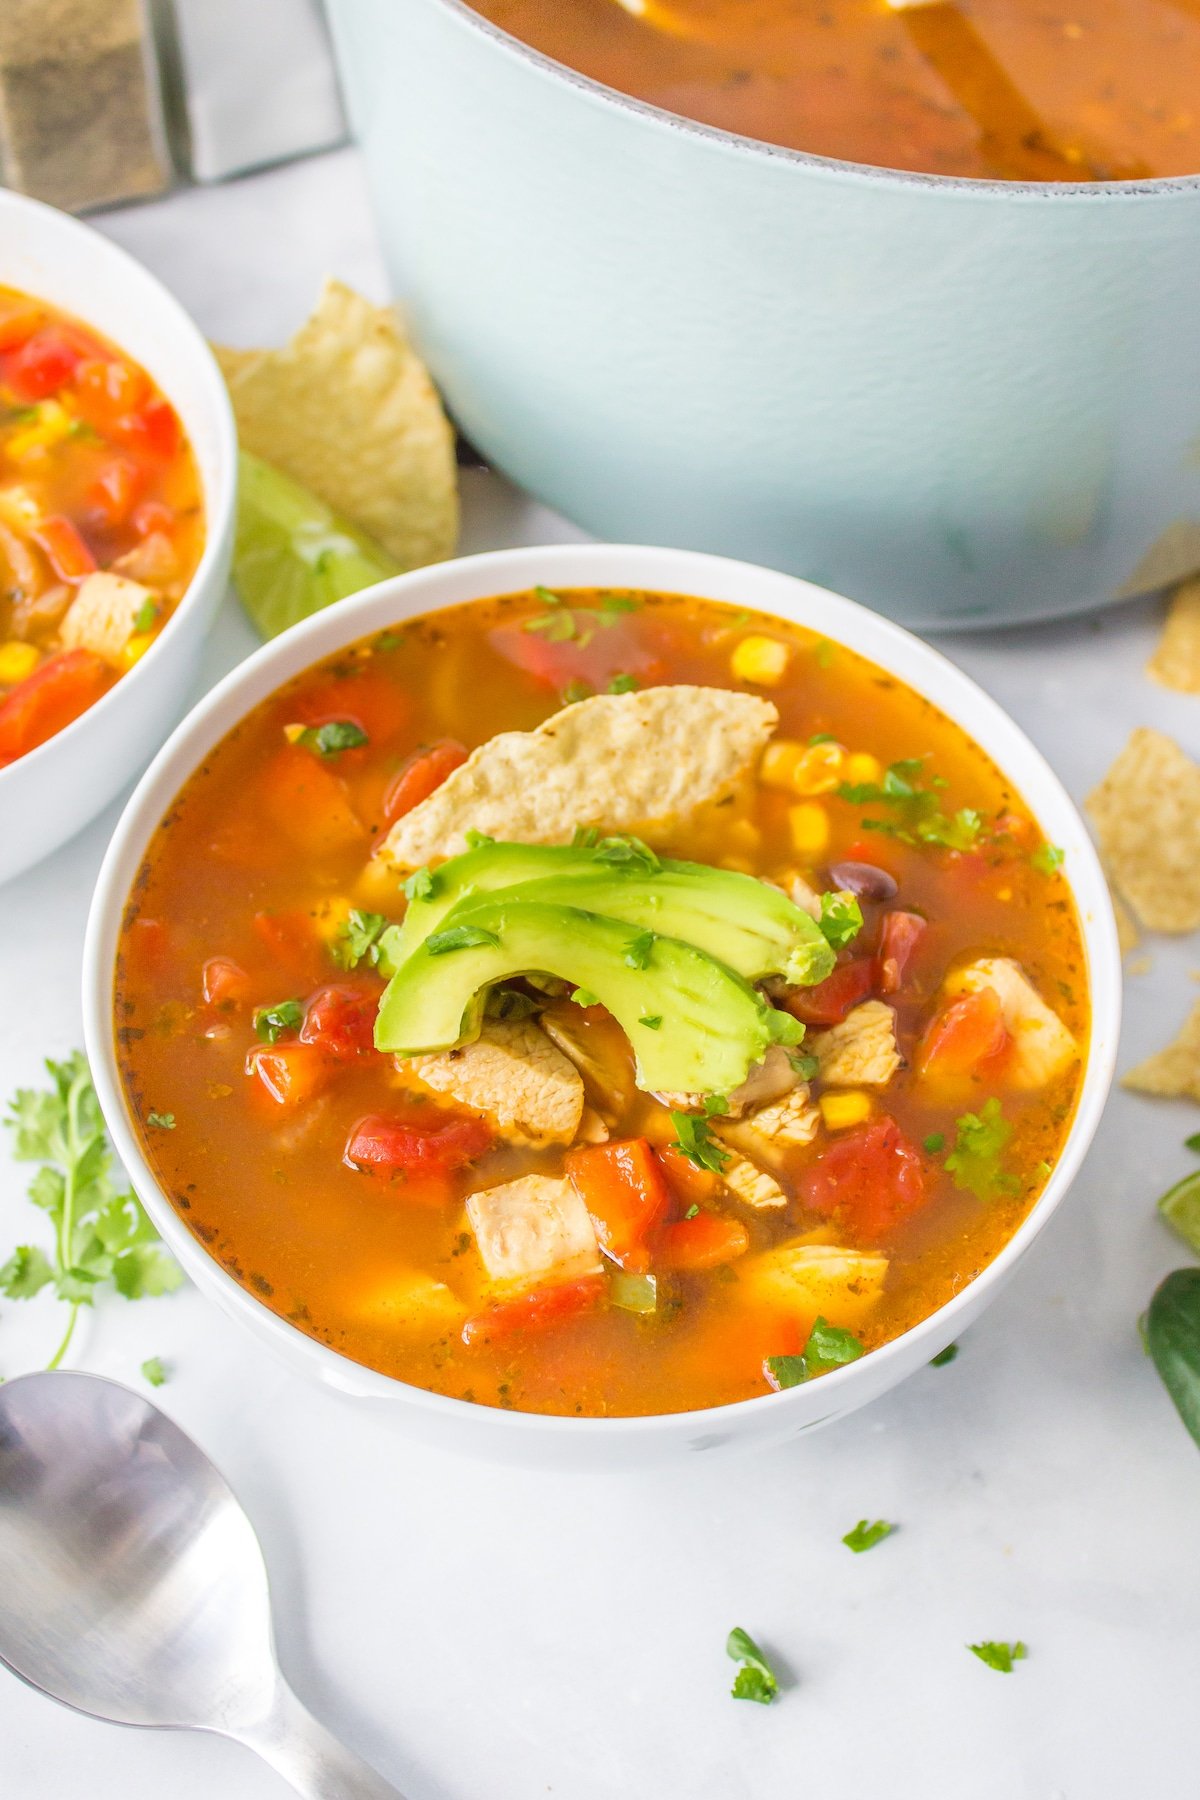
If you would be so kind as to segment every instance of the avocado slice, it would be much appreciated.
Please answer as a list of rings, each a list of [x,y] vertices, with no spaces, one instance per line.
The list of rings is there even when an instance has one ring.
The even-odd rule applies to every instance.
[[[625,960],[630,934],[628,923],[544,900],[514,900],[506,893],[458,907],[403,963],[383,993],[374,1039],[379,1050],[406,1056],[452,1048],[478,1034],[481,990],[498,981],[530,971],[555,975],[593,993],[621,1024],[634,1048],[638,1085],[648,1091],[728,1092],[740,1084],[773,1042],[798,1043],[804,1028],[788,1014],[775,1010],[738,974],[694,945],[668,937],[656,937],[648,966],[632,969]]]
[[[403,923],[385,933],[380,950],[386,969],[395,969],[466,897],[504,890],[509,897],[577,907],[623,921],[638,929],[676,938],[709,952],[750,982],[777,974],[795,984],[811,985],[825,978],[835,966],[835,955],[814,920],[778,889],[743,873],[664,858],[652,872],[642,862],[616,863],[606,860],[602,847],[483,844],[431,871],[432,892],[412,900]]]

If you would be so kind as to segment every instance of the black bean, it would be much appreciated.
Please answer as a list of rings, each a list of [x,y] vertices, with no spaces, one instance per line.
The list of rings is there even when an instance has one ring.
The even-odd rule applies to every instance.
[[[861,898],[873,901],[885,901],[894,897],[898,891],[898,884],[891,874],[876,866],[861,862],[847,861],[833,866],[829,871],[831,883],[835,889],[848,891]]]

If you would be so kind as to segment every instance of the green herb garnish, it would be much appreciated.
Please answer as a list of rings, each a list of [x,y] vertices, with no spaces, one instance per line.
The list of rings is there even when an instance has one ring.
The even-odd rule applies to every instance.
[[[959,1350],[957,1343],[951,1343],[931,1359],[929,1366],[936,1367],[944,1366],[952,1362],[957,1357]]]
[[[882,1541],[896,1529],[894,1524],[881,1520],[870,1523],[865,1519],[861,1519],[841,1540],[852,1552],[861,1553],[872,1548]]]
[[[985,1101],[977,1113],[966,1113],[956,1120],[956,1138],[954,1148],[945,1160],[944,1166],[958,1188],[972,1192],[980,1200],[989,1200],[1004,1192],[1013,1192],[1019,1185],[1015,1178],[1003,1171],[1000,1160],[1012,1136],[1012,1127],[1004,1117],[999,1100],[994,1096]]]
[[[592,696],[594,691],[591,684],[581,679],[577,678],[570,681],[561,694],[561,701],[564,706],[574,705]]]
[[[698,1204],[693,1202],[688,1208],[683,1216],[685,1221],[689,1220],[697,1216],[700,1211]]]
[[[642,1015],[639,1020],[640,1024],[648,1029],[657,1030],[661,1028],[663,1022],[662,1015]]]
[[[163,1249],[151,1223],[132,1191],[116,1187],[112,1171],[113,1158],[85,1057],[77,1050],[62,1062],[46,1061],[51,1086],[18,1091],[5,1122],[15,1134],[13,1153],[17,1160],[40,1163],[28,1189],[29,1198],[46,1213],[55,1233],[52,1255],[33,1245],[19,1246],[0,1270],[0,1291],[12,1299],[28,1298],[50,1285],[70,1310],[67,1328],[47,1367],[58,1368],[68,1350],[81,1306],[93,1304],[97,1292],[107,1281],[128,1300],[171,1292],[183,1282],[183,1273]]]
[[[646,875],[655,875],[662,869],[660,860],[654,851],[639,838],[626,835],[601,838],[595,847],[595,857],[598,862],[616,867],[627,868]]]
[[[677,1135],[673,1145],[697,1167],[720,1175],[731,1159],[730,1154],[713,1138],[706,1119],[684,1112],[672,1110],[670,1115]]]
[[[591,990],[584,987],[576,987],[569,996],[572,1002],[583,1008],[587,1008],[600,1005],[599,997]]]
[[[821,908],[818,925],[827,942],[836,950],[843,948],[854,939],[863,926],[863,916],[858,899],[850,892],[824,892],[821,897]]]
[[[498,935],[482,927],[461,924],[430,935],[424,941],[423,949],[430,955],[436,956],[467,948],[499,945],[500,939]]]
[[[608,687],[608,692],[613,695],[619,695],[637,691],[640,685],[637,677],[628,673],[618,673],[611,678]]]
[[[151,1110],[147,1115],[146,1119],[147,1127],[164,1130],[174,1130],[176,1126],[175,1114],[168,1112],[159,1112]]]
[[[283,1033],[298,1028],[304,1018],[304,1007],[298,999],[289,999],[273,1005],[256,1009],[253,1014],[254,1029],[259,1038],[269,1044],[275,1044]]]
[[[1043,843],[1032,852],[1029,859],[1031,866],[1039,873],[1050,877],[1062,864],[1066,855],[1062,848],[1048,843]]]
[[[540,634],[549,642],[555,643],[571,641],[578,635],[575,619],[570,610],[560,606],[557,610],[530,617],[523,622],[523,629],[527,632]]]
[[[428,866],[422,866],[409,875],[402,884],[402,892],[408,902],[431,899],[436,889],[436,877]]]
[[[779,1390],[796,1386],[828,1370],[859,1359],[864,1353],[864,1347],[858,1338],[846,1329],[830,1325],[821,1315],[817,1317],[803,1351],[799,1354],[767,1358],[764,1364],[764,1371],[772,1385]]]
[[[788,1054],[789,1063],[793,1071],[801,1081],[810,1082],[818,1075],[820,1067],[819,1059],[813,1054],[791,1051]]]
[[[340,927],[332,948],[333,958],[342,969],[352,970],[365,960],[370,966],[377,966],[380,954],[379,940],[390,921],[382,914],[353,909]],[[432,887],[432,878],[427,870],[416,872],[427,876]]]
[[[923,1139],[923,1147],[928,1154],[940,1154],[945,1148],[945,1134],[941,1132],[936,1132],[928,1135]]]
[[[132,626],[132,634],[143,634],[151,630],[159,615],[159,605],[153,600],[148,598],[142,604],[134,618]]]
[[[368,734],[351,720],[338,720],[307,728],[297,736],[296,743],[329,761],[344,751],[364,746],[369,742]]]
[[[1027,1652],[1025,1644],[1020,1641],[1013,1643],[988,1640],[966,1646],[975,1656],[993,1670],[1006,1673],[1012,1672],[1015,1662],[1026,1658]]]
[[[563,605],[562,597],[545,586],[538,584],[532,589],[535,595],[546,607],[557,608]]]
[[[162,1360],[157,1356],[152,1356],[144,1361],[139,1368],[143,1377],[151,1386],[158,1387],[164,1385],[167,1379],[167,1374]]]
[[[732,1697],[768,1705],[776,1698],[778,1691],[778,1678],[761,1650],[750,1636],[741,1628],[734,1628],[727,1637],[726,1654],[740,1665],[731,1690]]]
[[[983,816],[974,809],[964,808],[949,817],[942,809],[938,793],[947,785],[941,777],[932,776],[926,786],[918,780],[924,768],[924,758],[906,758],[890,764],[880,783],[841,784],[837,790],[838,796],[852,805],[882,805],[889,808],[893,816],[885,818],[866,818],[861,821],[863,828],[914,845],[922,844],[962,851],[973,846],[983,828]]]
[[[648,967],[655,940],[655,933],[650,930],[644,930],[634,935],[629,941],[626,947],[623,960],[628,967],[639,970]]]

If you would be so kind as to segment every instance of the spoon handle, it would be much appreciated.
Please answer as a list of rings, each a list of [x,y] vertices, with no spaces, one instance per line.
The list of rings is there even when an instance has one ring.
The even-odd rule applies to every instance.
[[[239,1729],[235,1735],[287,1780],[305,1800],[404,1800],[404,1796],[365,1761],[339,1741],[304,1707],[288,1686],[280,1678],[270,1712],[251,1726]]]

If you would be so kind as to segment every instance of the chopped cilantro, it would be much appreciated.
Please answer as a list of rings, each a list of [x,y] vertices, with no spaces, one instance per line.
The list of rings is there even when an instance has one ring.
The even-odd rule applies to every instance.
[[[600,1005],[599,997],[591,990],[584,987],[576,987],[569,996],[572,1002],[584,1008]]]
[[[896,1528],[893,1524],[883,1520],[877,1520],[870,1524],[866,1519],[861,1519],[841,1540],[853,1553],[862,1553],[872,1548],[889,1536]]]
[[[935,1132],[926,1136],[923,1141],[923,1146],[926,1152],[932,1155],[938,1154],[944,1150],[946,1141],[945,1134],[941,1132]]]
[[[295,741],[327,761],[344,751],[366,745],[369,741],[368,734],[359,726],[351,720],[337,720],[304,729]]]
[[[813,1325],[803,1351],[796,1355],[768,1357],[763,1366],[769,1383],[778,1390],[798,1385],[830,1369],[856,1360],[864,1354],[864,1347],[854,1334],[842,1328],[831,1325],[819,1315]]]
[[[971,1644],[966,1646],[975,1656],[993,1670],[1006,1673],[1012,1672],[1015,1662],[1026,1658],[1027,1652],[1025,1644],[1020,1641],[1013,1643],[987,1640],[976,1644]]]
[[[957,1356],[960,1347],[955,1343],[951,1343],[931,1359],[930,1366],[935,1367],[945,1366],[953,1361]]]
[[[436,886],[436,878],[428,866],[422,866],[409,875],[402,885],[402,891],[405,897],[410,903],[416,900],[426,900],[432,897]]]
[[[741,1628],[733,1628],[727,1637],[726,1655],[740,1665],[731,1690],[732,1697],[768,1704],[776,1698],[778,1691],[778,1678],[761,1650],[750,1636]]]
[[[808,742],[809,746],[815,746],[827,743],[836,743],[837,739],[832,733],[826,732],[817,732],[809,736]]]
[[[1032,867],[1041,874],[1048,876],[1054,873],[1063,863],[1065,854],[1062,848],[1048,843],[1043,843],[1032,852],[1029,859]]]
[[[605,837],[595,845],[596,861],[612,866],[629,869],[645,875],[656,875],[661,869],[660,859],[650,847],[637,837],[626,835]]]
[[[843,948],[851,942],[863,927],[863,916],[858,899],[850,892],[824,892],[821,897],[821,908],[818,924],[823,935],[832,948],[836,950]]]
[[[699,1205],[693,1202],[688,1208],[684,1215],[684,1221],[689,1220],[697,1216],[700,1210]]]
[[[428,954],[436,956],[467,948],[480,947],[485,945],[498,946],[501,941],[496,934],[484,928],[465,924],[461,924],[430,935],[424,942],[424,947]]]
[[[167,1379],[167,1374],[162,1360],[157,1356],[152,1356],[144,1361],[140,1367],[140,1371],[143,1377],[151,1386],[158,1387],[163,1386]]]
[[[91,1304],[106,1281],[128,1300],[171,1292],[183,1282],[182,1272],[162,1248],[151,1223],[133,1192],[116,1186],[112,1172],[112,1156],[86,1058],[78,1050],[61,1062],[47,1061],[51,1084],[45,1089],[18,1091],[5,1122],[14,1133],[14,1158],[41,1164],[29,1185],[29,1198],[46,1214],[55,1237],[51,1257],[37,1246],[20,1246],[0,1270],[0,1291],[13,1299],[28,1298],[50,1285],[71,1310],[65,1332],[48,1366],[59,1367],[69,1347],[80,1307]]]
[[[563,605],[562,597],[545,586],[539,584],[534,587],[533,591],[536,597],[545,605],[551,608],[556,608]]]
[[[924,844],[960,851],[972,847],[983,828],[983,816],[975,809],[963,808],[950,817],[942,810],[937,793],[946,786],[944,779],[933,775],[925,786],[918,779],[924,768],[923,758],[906,758],[890,764],[880,783],[841,783],[836,791],[839,797],[853,805],[883,805],[892,809],[893,817],[862,819],[862,827],[912,845]]]
[[[628,940],[623,957],[625,964],[632,969],[645,969],[649,963],[655,941],[655,933],[649,929],[636,934]]]
[[[259,1038],[273,1046],[284,1032],[296,1029],[302,1022],[304,1015],[303,1004],[297,999],[289,999],[273,1005],[256,1009],[253,1015],[254,1029]]]
[[[166,1130],[174,1130],[176,1125],[175,1114],[168,1112],[161,1113],[153,1110],[147,1114],[146,1124],[152,1128]]]
[[[647,1029],[657,1030],[661,1028],[663,1021],[662,1015],[642,1015],[638,1022]]]
[[[561,608],[530,617],[523,622],[523,629],[527,632],[539,634],[552,643],[568,642],[577,637],[578,631],[573,613],[569,609]]]
[[[403,641],[403,637],[401,633],[394,631],[384,631],[378,635],[374,641],[374,648],[380,653],[389,653],[400,647]]]
[[[677,1134],[673,1145],[697,1167],[720,1174],[730,1160],[730,1154],[713,1138],[706,1120],[685,1112],[672,1110],[670,1115]]]
[[[572,838],[572,847],[594,848],[599,841],[599,833],[596,827],[576,826]]]
[[[570,681],[561,694],[562,705],[567,706],[576,704],[590,697],[594,691],[592,687],[588,682],[578,678]]]
[[[332,955],[340,967],[349,971],[365,961],[371,966],[377,965],[379,960],[379,940],[390,921],[382,914],[352,909],[340,927],[332,948]],[[432,888],[432,878],[427,869],[416,873],[425,875]],[[415,874],[408,881],[417,880]],[[407,881],[405,887],[406,894],[409,886]]]
[[[612,594],[607,594],[600,601],[600,614],[605,623],[614,623],[619,616],[640,610],[642,602],[634,597]]]
[[[1017,1184],[1001,1167],[1001,1158],[1012,1136],[1012,1127],[1004,1117],[999,1100],[993,1096],[984,1102],[977,1113],[966,1113],[956,1120],[956,1136],[954,1148],[946,1158],[944,1166],[958,1188],[972,1192],[979,1200],[988,1200],[1003,1192],[1011,1192]]]
[[[612,677],[608,685],[608,692],[613,695],[619,695],[637,691],[640,685],[637,677],[628,673],[618,673]]]
[[[806,1053],[790,1052],[788,1058],[792,1071],[803,1081],[808,1082],[814,1079],[819,1072],[820,1065],[819,1060],[815,1055]]]
[[[132,629],[133,634],[144,634],[152,629],[159,615],[159,606],[153,599],[147,598],[142,604],[133,620]]]

